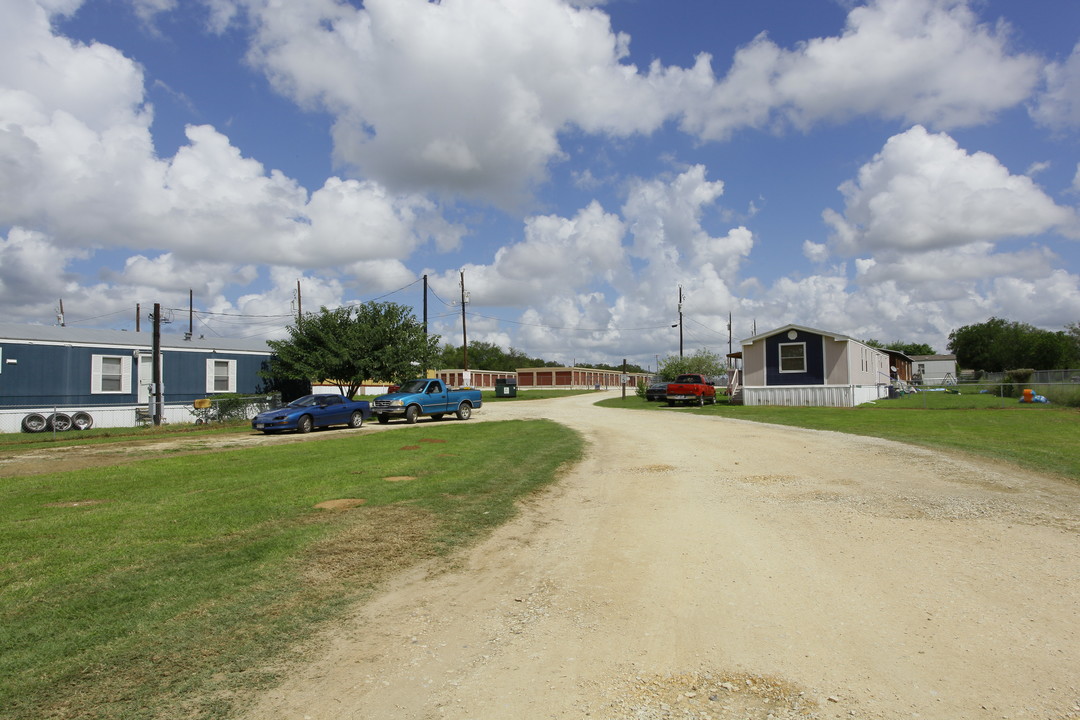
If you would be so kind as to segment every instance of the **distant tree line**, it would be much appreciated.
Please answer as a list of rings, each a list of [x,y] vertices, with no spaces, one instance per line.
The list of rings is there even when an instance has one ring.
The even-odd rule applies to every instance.
[[[887,344],[881,342],[874,339],[869,339],[862,342],[866,345],[875,348],[892,350],[897,351],[909,356],[920,355],[932,355],[936,354],[932,346],[924,343],[911,343],[903,342],[898,340]]]
[[[564,362],[552,361],[530,356],[518,349],[511,347],[508,351],[490,342],[475,341],[468,344],[468,365],[470,369],[506,372],[512,372],[520,368],[547,367],[560,367],[568,364]],[[444,344],[435,361],[434,368],[453,369],[464,367],[464,347]],[[579,360],[574,363],[577,367],[618,371],[623,371],[622,364],[616,365]],[[646,372],[637,364],[627,364],[626,371],[635,373]]]
[[[993,317],[986,322],[964,326],[950,333],[948,347],[949,351],[956,355],[958,364],[961,368],[991,372],[1002,372],[1024,368],[1039,370],[1065,369],[1080,367],[1080,323],[1069,324],[1064,331],[1052,331],[1040,329],[1029,324]]]

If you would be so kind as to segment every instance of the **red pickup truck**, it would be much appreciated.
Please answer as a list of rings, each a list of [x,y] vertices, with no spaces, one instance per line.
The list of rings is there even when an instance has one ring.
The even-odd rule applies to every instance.
[[[674,382],[668,384],[665,398],[668,405],[673,406],[677,404],[691,404],[702,406],[707,403],[716,404],[716,390],[712,381],[699,374],[684,374],[678,376]]]

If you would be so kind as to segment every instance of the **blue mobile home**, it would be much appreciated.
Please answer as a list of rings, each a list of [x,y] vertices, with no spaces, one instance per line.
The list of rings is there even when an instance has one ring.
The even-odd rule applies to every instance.
[[[153,357],[153,334],[52,326],[0,324],[0,432],[18,432],[28,413],[83,413],[91,415],[97,427],[133,426],[139,408],[147,408],[152,399]],[[163,333],[160,342],[162,388],[166,406],[165,419],[172,421],[190,420],[193,401],[224,393],[256,394],[264,391],[266,383],[259,373],[270,360],[271,351],[265,340],[198,339]]]
[[[743,384],[741,388],[744,405],[822,406],[851,407],[887,396],[890,382],[890,361],[887,353],[845,335],[791,324],[742,340]]]

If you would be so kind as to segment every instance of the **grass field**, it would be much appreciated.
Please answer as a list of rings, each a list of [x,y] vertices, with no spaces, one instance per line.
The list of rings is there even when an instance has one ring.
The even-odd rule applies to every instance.
[[[583,442],[575,433],[545,420],[429,426],[415,432],[351,433],[340,439],[169,457],[69,473],[4,478],[0,486],[0,706],[4,718],[216,718],[229,716],[236,694],[267,685],[274,677],[259,670],[340,609],[366,596],[387,574],[474,541],[514,513],[514,501],[555,478],[559,468],[579,457]],[[116,436],[103,434],[79,442],[107,442]],[[336,510],[315,507],[334,500]]]
[[[717,404],[700,408],[667,408],[664,403],[647,402],[636,395],[602,401],[599,405],[665,412],[683,412],[879,437],[929,447],[961,451],[991,459],[1002,460],[1035,470],[1059,475],[1080,481],[1080,410],[1056,405],[1021,404],[1015,399],[962,390],[960,394],[942,393],[921,393],[852,408],[765,407],[728,406],[723,398]]]

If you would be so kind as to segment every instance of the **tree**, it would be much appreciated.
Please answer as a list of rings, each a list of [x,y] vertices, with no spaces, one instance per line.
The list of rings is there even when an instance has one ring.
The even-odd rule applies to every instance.
[[[957,361],[961,367],[992,372],[999,372],[1023,368],[1044,369],[1057,369],[1066,368],[1077,359],[1076,342],[1069,332],[1042,330],[1025,323],[1014,322],[997,318],[990,318],[987,322],[962,327],[952,332],[949,338],[949,350],[957,356]]]
[[[666,356],[659,361],[658,373],[661,379],[671,381],[681,374],[696,373],[709,377],[716,377],[726,373],[726,368],[719,356],[703,348],[698,350],[694,354],[682,357],[672,356]]]
[[[873,348],[894,350],[909,356],[916,355],[932,355],[936,354],[932,346],[924,343],[908,343],[897,340],[888,344],[883,343],[875,339],[863,340],[864,344]]]
[[[907,343],[896,341],[888,346],[888,349],[896,350],[909,356],[924,355],[935,355],[936,353],[932,346],[924,343]]]
[[[305,380],[311,382],[329,382],[337,385],[343,395],[351,398],[363,383],[370,380],[387,382],[404,380],[417,375],[430,366],[437,355],[439,336],[427,336],[422,325],[406,307],[393,303],[370,302],[361,305],[344,307],[331,310],[324,307],[316,314],[308,314],[288,329],[291,338],[268,342],[275,353],[264,376],[276,380]]]

